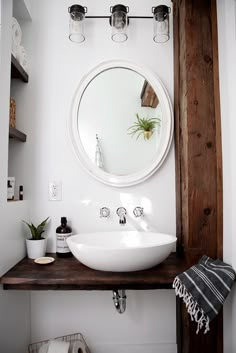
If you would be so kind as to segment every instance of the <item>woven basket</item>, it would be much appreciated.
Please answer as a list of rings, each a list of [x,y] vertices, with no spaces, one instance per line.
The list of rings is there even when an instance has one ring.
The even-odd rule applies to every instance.
[[[12,97],[10,100],[10,127],[15,128],[16,128],[16,103],[14,99]]]

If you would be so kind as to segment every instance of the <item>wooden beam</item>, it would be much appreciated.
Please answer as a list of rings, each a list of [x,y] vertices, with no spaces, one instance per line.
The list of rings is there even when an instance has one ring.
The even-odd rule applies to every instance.
[[[216,147],[217,169],[217,224],[217,257],[223,259],[223,182],[222,178],[223,174],[222,156],[221,129],[221,112],[220,101],[219,78],[219,72],[218,49],[218,38],[217,17],[216,0],[215,0],[211,2],[212,4],[211,13],[212,23],[211,21],[212,29],[213,55],[213,68],[214,82],[215,112],[216,134]]]
[[[156,108],[159,103],[159,100],[155,92],[150,84],[145,80],[144,83],[141,93],[140,97],[141,99],[141,106],[143,107],[147,107]]]
[[[219,93],[218,70],[217,27],[216,4],[215,0],[174,0],[174,48],[175,82],[175,133],[177,221],[178,253],[186,258],[187,262],[190,266],[198,261],[204,253],[213,258],[222,257],[223,222],[222,206],[222,160]],[[223,344],[222,313],[211,323],[211,331],[205,335],[201,333],[196,335],[196,325],[191,322],[184,306],[181,302],[177,300],[178,353],[203,353],[208,352],[223,353]]]

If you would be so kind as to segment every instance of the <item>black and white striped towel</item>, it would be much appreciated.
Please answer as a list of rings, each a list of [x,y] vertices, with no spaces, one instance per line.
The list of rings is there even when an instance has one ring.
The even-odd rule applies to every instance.
[[[173,283],[173,287],[175,290],[176,295],[183,299],[187,310],[191,317],[191,320],[197,322],[197,329],[196,333],[198,333],[201,328],[205,327],[204,333],[210,330],[209,325],[210,321],[218,314],[226,298],[230,291],[236,276],[235,272],[231,266],[218,259],[214,260],[205,255],[204,255],[197,265],[193,266],[175,278]]]

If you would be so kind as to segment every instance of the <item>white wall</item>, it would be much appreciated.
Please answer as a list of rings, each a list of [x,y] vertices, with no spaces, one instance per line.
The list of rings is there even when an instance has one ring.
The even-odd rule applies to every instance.
[[[132,60],[148,66],[158,74],[166,86],[172,97],[173,93],[173,62],[172,41],[160,46],[154,43],[152,39],[152,21],[146,20],[130,23],[130,40],[120,45],[110,40],[110,29],[107,25],[107,21],[101,20],[94,21],[88,20],[86,41],[80,45],[76,45],[68,40],[68,24],[67,7],[70,3],[66,1],[59,3],[42,1],[37,3],[32,2],[33,10],[33,24],[30,33],[25,27],[25,45],[32,63],[30,75],[30,81],[28,85],[30,93],[26,96],[22,90],[15,92],[16,100],[25,103],[17,105],[21,129],[27,133],[28,137],[27,143],[24,149],[24,160],[30,159],[31,163],[28,178],[24,183],[26,196],[31,195],[34,201],[31,216],[39,220],[46,215],[51,215],[51,226],[49,230],[49,249],[55,250],[55,229],[59,222],[60,216],[64,214],[70,218],[75,232],[87,231],[107,227],[119,227],[116,219],[116,215],[107,222],[98,218],[99,207],[106,205],[114,211],[122,203],[126,206],[131,206],[143,203],[146,208],[146,219],[160,230],[171,233],[175,232],[175,188],[174,158],[173,147],[166,161],[158,173],[147,182],[138,186],[130,188],[118,189],[107,187],[95,181],[81,169],[72,151],[67,135],[67,121],[72,97],[80,79],[89,70],[103,60],[118,58]],[[48,202],[47,185],[50,179],[62,179],[63,193],[63,202]],[[108,13],[110,3],[105,2],[97,4],[87,2],[91,14]],[[144,5],[140,1],[135,4],[135,13],[150,14],[150,8],[154,4],[151,0]],[[18,174],[18,180],[22,180],[23,169],[18,165],[16,159],[14,175]],[[55,5],[57,9],[57,17],[51,15]],[[31,121],[24,121],[28,115]]]
[[[48,231],[49,238],[48,249],[55,251],[55,230],[62,216],[67,216],[75,233],[103,229],[120,229],[115,211],[117,207],[124,206],[128,209],[127,230],[139,226],[132,216],[133,207],[140,205],[144,207],[146,222],[158,231],[175,234],[175,171],[173,146],[163,166],[151,179],[135,187],[118,189],[103,185],[92,179],[81,167],[72,151],[67,134],[67,121],[72,97],[80,79],[92,68],[100,62],[111,59],[126,59],[145,65],[158,74],[173,98],[173,45],[172,38],[168,43],[161,45],[155,44],[152,39],[152,20],[130,21],[129,40],[121,45],[110,40],[110,28],[107,20],[86,20],[86,41],[79,45],[72,43],[68,40],[68,16],[67,9],[72,1],[41,0],[43,1],[31,1],[33,22],[31,31],[27,31],[28,24],[24,25],[24,39],[31,63],[29,90],[27,97],[13,86],[15,99],[25,104],[18,104],[21,126],[28,135],[28,140],[24,150],[24,160],[30,160],[29,176],[24,178],[25,194],[32,196],[31,215],[32,220],[37,222],[49,215],[52,219]],[[106,343],[128,345],[130,352],[136,351],[136,346],[130,348],[129,344],[143,343],[145,352],[157,351],[169,353],[176,352],[175,321],[175,297],[173,291],[149,291],[144,292],[130,291],[128,299],[128,308],[126,314],[120,316],[114,311],[110,292],[45,292],[33,292],[31,296],[31,307],[32,341],[76,331],[80,331],[85,334],[95,353],[111,351],[111,346],[106,347]],[[154,0],[129,2],[125,3],[130,7],[130,15],[150,15],[152,6],[160,4]],[[62,181],[63,202],[49,202],[47,193],[48,181],[53,179]],[[88,6],[90,15],[109,14],[109,8],[113,1],[98,1],[87,0],[83,5]],[[103,206],[110,207],[112,214],[109,220],[99,219],[99,208]],[[23,172],[15,160],[15,173],[19,180],[23,180]],[[171,0],[163,1],[171,7]],[[30,121],[25,121],[26,116],[30,117]]]
[[[235,133],[236,129],[236,122],[235,118],[236,114],[235,98],[236,86],[236,68],[235,64],[236,52],[236,4],[235,0],[217,0],[218,22],[219,48],[220,95],[221,101],[222,136],[223,152],[224,212],[224,259],[236,269],[236,241],[235,237],[236,227],[235,215],[236,211],[236,188],[235,184],[236,176],[236,161],[235,157],[236,145]],[[224,309],[224,353],[234,353],[236,350],[236,292],[235,287],[226,302]]]
[[[131,353],[136,352],[155,353],[153,352],[168,353],[176,353],[175,338],[175,301],[173,292],[166,290],[160,290],[156,291],[127,291],[127,309],[125,313],[121,315],[116,312],[112,300],[112,291],[79,291],[67,292],[63,291],[49,292],[32,292],[31,297],[32,341],[42,340],[46,338],[77,332],[81,332],[93,353],[127,352]],[[140,346],[138,351],[137,345]]]
[[[29,292],[21,291],[5,291],[0,288],[0,351],[3,353],[26,353],[30,338],[30,297]]]
[[[8,143],[10,84],[10,61],[11,39],[11,27],[12,1],[6,0],[1,0],[2,10],[1,26],[0,71],[0,105],[1,109],[0,130],[0,159],[1,163],[0,170],[0,222],[2,231],[0,237],[0,276],[10,269],[13,266],[25,255],[25,244],[21,220],[29,218],[28,205],[27,201],[7,203],[7,196],[8,157]],[[29,308],[30,301],[29,293],[23,292],[7,292],[3,291],[0,285],[0,351],[6,353],[25,353],[30,335],[30,317]]]

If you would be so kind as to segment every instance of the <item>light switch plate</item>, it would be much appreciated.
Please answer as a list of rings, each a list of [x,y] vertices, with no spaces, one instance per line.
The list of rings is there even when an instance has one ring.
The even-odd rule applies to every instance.
[[[53,180],[54,181],[49,181],[48,188],[48,195],[49,201],[61,201],[62,199],[62,185],[61,181],[57,181]]]

